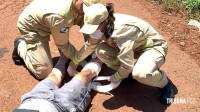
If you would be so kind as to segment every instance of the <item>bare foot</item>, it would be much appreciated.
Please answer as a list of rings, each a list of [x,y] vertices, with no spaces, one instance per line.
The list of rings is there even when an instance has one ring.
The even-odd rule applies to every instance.
[[[96,76],[96,72],[94,70],[90,69],[85,69],[87,70],[83,70],[73,78],[76,78],[80,80],[85,84],[88,84],[89,81]]]

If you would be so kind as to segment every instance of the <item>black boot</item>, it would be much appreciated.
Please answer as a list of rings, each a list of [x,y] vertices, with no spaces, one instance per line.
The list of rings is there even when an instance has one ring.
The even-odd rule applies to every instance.
[[[162,104],[166,105],[170,105],[173,101],[174,97],[174,93],[172,87],[172,83],[168,78],[168,82],[167,85],[162,88],[159,89],[161,93],[161,97],[160,100]]]
[[[23,41],[23,39],[21,38],[16,38],[14,42],[14,50],[13,48],[12,58],[15,64],[18,65],[23,65],[24,63],[23,59],[18,55],[18,46],[21,41]]]

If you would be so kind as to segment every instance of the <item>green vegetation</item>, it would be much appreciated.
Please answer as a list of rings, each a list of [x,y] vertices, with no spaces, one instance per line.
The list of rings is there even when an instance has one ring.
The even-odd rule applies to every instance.
[[[164,5],[166,11],[172,12],[176,11],[174,12],[180,12],[184,14],[187,20],[189,19],[193,19],[200,20],[200,0],[150,0],[155,3],[163,4],[163,7]]]

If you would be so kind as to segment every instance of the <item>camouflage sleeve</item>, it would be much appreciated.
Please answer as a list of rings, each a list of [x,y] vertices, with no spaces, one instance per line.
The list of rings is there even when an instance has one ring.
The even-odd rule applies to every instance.
[[[94,52],[97,46],[101,41],[101,39],[98,40],[98,39],[89,38],[85,43],[83,47],[77,52],[77,58],[81,60],[83,60],[92,53]]]

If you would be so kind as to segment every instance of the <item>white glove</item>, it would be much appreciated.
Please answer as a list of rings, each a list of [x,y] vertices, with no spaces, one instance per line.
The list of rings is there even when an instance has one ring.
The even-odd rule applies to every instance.
[[[73,77],[80,72],[76,71],[76,67],[72,67],[70,64],[67,69],[67,71],[69,75],[69,76]]]

